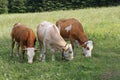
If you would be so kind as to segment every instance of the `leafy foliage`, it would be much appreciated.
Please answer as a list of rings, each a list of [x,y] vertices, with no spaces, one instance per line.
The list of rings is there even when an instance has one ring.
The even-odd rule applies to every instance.
[[[94,7],[109,6],[113,6],[118,5],[120,4],[120,0],[0,0],[0,12],[3,13],[7,12],[12,13],[18,13],[33,12],[39,12],[46,11],[61,10],[76,9],[90,7]],[[10,2],[9,3],[9,4],[6,3]]]
[[[22,13],[26,12],[25,1],[27,0],[9,0],[9,6],[8,4],[9,10],[9,12],[12,13]]]
[[[0,0],[0,14],[3,13],[7,13],[8,11],[8,6],[7,8],[8,2],[8,0]]]

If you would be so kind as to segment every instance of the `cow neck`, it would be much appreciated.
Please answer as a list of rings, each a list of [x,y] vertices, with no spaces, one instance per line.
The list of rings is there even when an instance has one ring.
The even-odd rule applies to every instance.
[[[28,35],[27,47],[34,47],[34,41],[31,40],[34,40],[30,37],[33,37],[29,35],[32,33],[28,31],[29,34]]]
[[[79,33],[79,39],[78,40],[81,46],[85,48],[87,45],[85,43],[86,41],[87,43],[88,39],[86,35],[84,34],[80,35]]]
[[[62,47],[65,52],[68,48],[66,48],[68,44],[66,42],[65,46]]]
[[[87,46],[87,44],[84,44],[89,40],[85,39],[87,40],[82,41],[84,40],[80,40],[79,42],[82,47],[86,48]]]
[[[88,42],[88,39],[84,32],[78,32],[80,33],[76,34],[75,39],[80,43],[78,44],[82,46],[87,40]]]
[[[62,50],[66,50],[67,43],[66,42],[61,36],[58,36],[58,38],[54,40],[57,40],[55,42]],[[60,34],[59,33],[59,35],[60,35]]]

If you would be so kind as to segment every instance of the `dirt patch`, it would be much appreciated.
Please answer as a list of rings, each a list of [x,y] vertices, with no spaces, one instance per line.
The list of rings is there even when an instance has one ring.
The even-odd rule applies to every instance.
[[[101,75],[101,80],[108,80],[114,77],[120,76],[118,75],[120,74],[116,71],[109,71],[105,72],[105,73]]]

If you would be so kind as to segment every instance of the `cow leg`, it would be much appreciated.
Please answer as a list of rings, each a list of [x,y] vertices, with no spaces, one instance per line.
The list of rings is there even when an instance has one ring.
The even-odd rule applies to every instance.
[[[66,59],[65,58],[64,55],[64,51],[62,51],[62,60]]]
[[[45,60],[46,53],[42,52],[40,55],[40,61],[44,62]]]
[[[24,56],[25,50],[22,50],[22,62],[24,62]]]
[[[46,45],[44,41],[43,46],[44,46],[43,49],[42,53],[40,55],[40,61],[43,61],[41,62],[45,61],[46,51]]]
[[[56,50],[52,49],[52,61],[55,61],[55,51]]]
[[[72,47],[76,56],[78,54],[78,50],[79,42],[72,37],[70,35],[70,41],[72,45]]]
[[[42,45],[43,45],[41,41],[39,41],[40,50],[42,50]]]
[[[76,40],[75,41],[75,55],[79,54],[78,53],[79,42]]]
[[[22,61],[24,61],[24,56],[25,50],[23,50],[27,47],[25,46],[24,46],[22,42],[20,42],[21,46],[22,51],[21,49],[22,52]]]
[[[77,49],[79,48],[76,48],[76,44],[77,45],[80,43],[75,44],[75,42],[76,40],[72,37],[70,35],[69,39],[70,37],[70,41],[72,45],[72,47],[76,56],[78,54],[78,50]]]
[[[52,61],[55,61],[55,56],[53,52],[52,55]]]
[[[75,41],[73,37],[71,35],[69,38],[72,45],[73,50],[74,48],[74,41]]]
[[[12,47],[11,51],[10,56],[13,56],[13,51],[15,43],[14,39],[12,37],[12,40],[11,49]]]
[[[24,60],[24,56],[25,50],[23,50],[25,48],[22,48],[22,59]]]
[[[19,51],[20,43],[18,43],[17,46],[17,54],[16,54],[18,58],[19,56]]]
[[[40,61],[44,62],[45,60],[46,53],[42,52],[40,55]]]

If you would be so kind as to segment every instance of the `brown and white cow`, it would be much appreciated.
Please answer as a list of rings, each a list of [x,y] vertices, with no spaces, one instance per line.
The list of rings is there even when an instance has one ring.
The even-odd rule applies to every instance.
[[[88,38],[85,33],[83,29],[83,27],[81,23],[77,20],[75,18],[71,18],[69,19],[61,19],[56,22],[56,26],[59,28],[61,36],[64,38],[69,39],[71,43],[73,48],[74,48],[74,43],[76,43],[76,47],[78,47],[78,45],[81,45],[82,47],[83,54],[87,57],[91,57],[92,52],[91,54],[93,47],[93,41],[92,40],[88,40]]]
[[[72,60],[73,58],[73,54],[72,45],[71,44],[67,44],[67,42],[62,38],[58,29],[59,28],[55,27],[57,26],[49,22],[45,21],[44,21],[40,23],[37,28],[37,33],[38,39],[41,45],[42,42],[43,46],[43,51],[41,55],[40,54],[40,59],[41,61],[45,61],[46,51],[47,48],[51,49],[52,53],[53,51],[52,57],[52,61],[54,61],[54,55],[55,51],[63,51],[63,55],[66,60]]]
[[[34,56],[35,54],[35,50],[37,50],[33,47],[35,47],[36,38],[34,33],[32,29],[28,28],[27,26],[20,23],[16,23],[13,27],[11,34],[12,41],[11,48],[12,46],[11,57],[13,54],[13,49],[16,41],[17,43],[17,56],[19,56],[19,47],[21,46],[22,54],[23,60],[24,58],[25,49],[27,51],[28,63],[32,63],[33,61]]]

